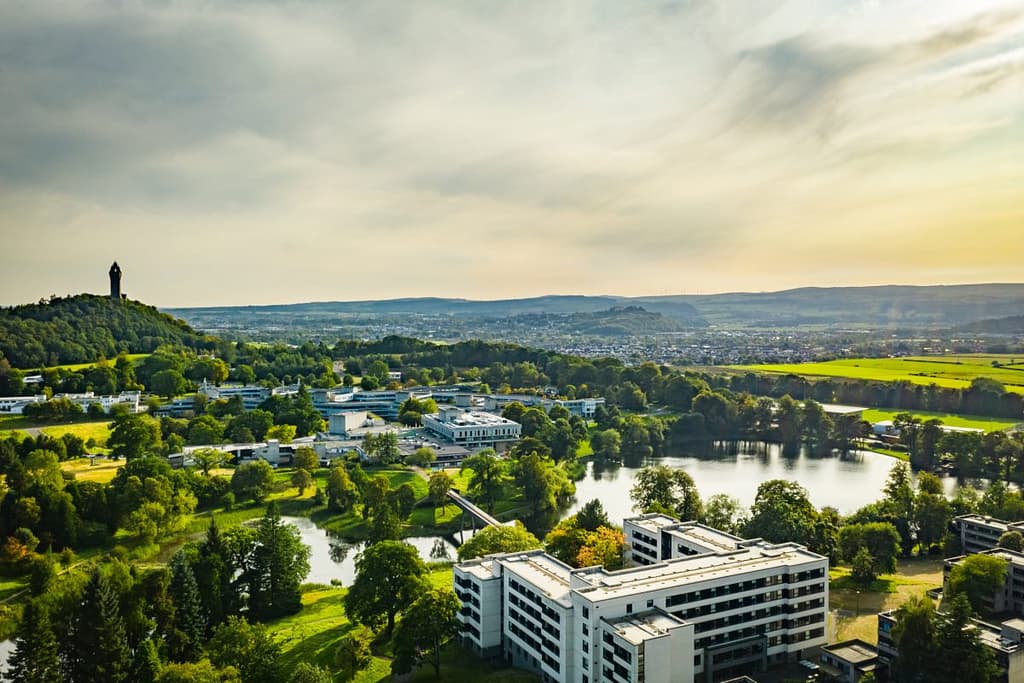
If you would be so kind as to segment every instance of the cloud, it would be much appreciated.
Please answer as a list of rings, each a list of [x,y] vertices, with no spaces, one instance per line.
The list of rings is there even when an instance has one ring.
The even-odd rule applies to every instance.
[[[167,304],[276,301],[339,298],[416,294],[503,296],[561,291],[650,292],[651,278],[686,273],[678,288],[722,288],[769,254],[796,271],[800,241],[823,253],[842,243],[824,224],[872,233],[895,225],[908,235],[926,234],[939,220],[929,206],[936,187],[1004,187],[1021,146],[1021,13],[983,5],[966,14],[961,4],[937,2],[927,25],[900,2],[856,9],[839,1],[550,3],[222,2],[183,1],[172,3],[8,3],[0,7],[0,201],[0,230],[26,256],[1,262],[0,289],[13,301],[38,299],[39,290],[79,290],[95,268],[73,263],[83,253],[102,261],[109,244],[127,252],[119,261],[134,274],[145,272],[154,287],[132,289]],[[303,277],[219,282],[215,291],[181,278],[182,268],[210,272],[231,263],[272,261],[276,256],[301,264]],[[968,205],[1010,202],[984,189],[958,199],[951,213],[966,221]],[[862,206],[893,207],[898,196],[899,210],[863,212]],[[505,271],[523,274],[519,279],[488,277]],[[435,264],[427,281],[419,275],[424,263]],[[763,272],[765,290],[778,275]]]

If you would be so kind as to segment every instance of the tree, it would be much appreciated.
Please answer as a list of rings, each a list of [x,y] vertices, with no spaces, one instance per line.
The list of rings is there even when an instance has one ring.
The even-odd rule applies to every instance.
[[[15,647],[9,661],[8,680],[18,683],[60,683],[63,679],[58,653],[57,639],[50,620],[49,609],[40,599],[32,599],[25,604],[15,640]]]
[[[851,562],[852,570],[852,576],[854,580],[863,585],[869,584],[876,578],[875,561],[873,557],[866,547],[861,546],[853,557]]]
[[[227,455],[223,451],[213,448],[201,448],[191,452],[191,457],[195,465],[202,471],[204,475],[209,476],[210,470],[220,468],[227,461]]]
[[[621,530],[606,526],[600,526],[593,531],[588,531],[583,544],[577,554],[573,565],[580,567],[584,567],[600,565],[609,570],[621,569],[624,565],[623,552],[625,545],[625,539]]]
[[[876,573],[891,573],[895,571],[897,559],[900,553],[900,539],[893,524],[882,522],[862,524],[845,524],[839,531],[839,546],[841,556],[851,562],[856,558],[861,549],[867,549],[873,560],[873,567]]]
[[[437,457],[436,453],[432,448],[426,447],[420,447],[406,458],[406,463],[410,465],[421,467],[426,467],[435,461]]]
[[[165,637],[168,659],[175,661],[194,661],[198,658],[205,640],[206,627],[199,590],[193,571],[183,550],[175,554],[170,563],[170,582],[168,588],[168,595],[174,607],[171,621]]]
[[[150,379],[149,388],[152,392],[171,399],[175,396],[184,392],[186,387],[186,380],[180,371],[173,369],[167,369],[154,373]]]
[[[484,503],[484,507],[490,512],[493,512],[494,506],[501,494],[507,477],[504,464],[492,451],[485,450],[467,458],[463,461],[461,471],[468,469],[472,472],[468,486],[470,494]]]
[[[426,568],[414,547],[398,541],[380,541],[364,550],[356,561],[356,577],[344,599],[346,613],[358,622],[374,628],[379,627],[382,621],[386,621],[386,633],[390,634],[394,628],[396,615],[406,606],[411,604],[424,588]]]
[[[339,669],[338,674],[344,682],[353,679],[358,672],[368,666],[372,659],[370,644],[371,636],[365,629],[354,629],[340,639],[335,654],[335,663]]]
[[[301,608],[301,597],[300,586],[309,571],[310,548],[302,543],[300,534],[295,527],[282,521],[276,503],[271,502],[256,527],[255,542],[248,560],[248,567],[243,573],[249,596],[249,611],[251,618],[263,621],[298,612]]]
[[[541,542],[518,521],[512,525],[496,527],[489,526],[475,534],[458,548],[459,561],[463,561],[491,554],[525,551],[543,547]]]
[[[119,596],[103,572],[97,568],[93,572],[84,589],[82,601],[75,617],[73,646],[75,659],[74,675],[70,681],[102,681],[112,683],[128,683],[131,667],[131,658],[127,643],[124,620],[120,612]]]
[[[582,506],[575,516],[578,527],[590,531],[595,531],[600,527],[611,527],[611,523],[604,508],[599,499],[592,499]]]
[[[759,537],[772,542],[794,542],[807,545],[814,551],[813,540],[818,514],[808,497],[807,491],[797,483],[785,480],[769,480],[759,485],[751,511],[751,518],[744,529],[744,536],[748,538]]]
[[[704,506],[704,523],[714,528],[730,533],[736,533],[744,527],[747,521],[739,500],[726,494],[715,494],[708,498]]]
[[[440,679],[441,652],[443,647],[458,634],[459,628],[457,615],[462,606],[453,591],[448,588],[435,588],[427,591],[414,602],[405,613],[395,632],[394,639],[392,674],[405,674],[421,663],[428,663],[433,667],[436,678]]]
[[[349,513],[359,498],[359,492],[355,484],[350,478],[347,470],[344,465],[339,463],[332,467],[327,481],[326,488],[328,503],[328,509],[342,513]]]
[[[211,662],[221,668],[232,667],[238,670],[242,683],[280,683],[282,676],[282,668],[280,662],[280,647],[267,631],[266,627],[260,624],[250,624],[240,617],[231,615],[225,622],[214,629],[213,636],[207,646]]]
[[[297,431],[296,425],[286,424],[276,424],[267,429],[265,436],[266,440],[276,440],[283,444],[288,444],[295,438]]]
[[[239,465],[231,477],[231,489],[239,500],[251,500],[257,503],[262,502],[273,487],[274,479],[274,470],[265,460],[257,459],[257,460]]]
[[[898,681],[905,683],[914,683],[920,681],[926,681],[933,659],[935,645],[934,622],[935,609],[931,599],[923,595],[915,595],[903,604],[895,613],[895,624],[892,630],[892,639],[899,653],[894,666]]]
[[[235,667],[216,668],[207,658],[194,663],[170,663],[164,666],[156,679],[156,683],[243,683]]]
[[[1007,563],[1004,559],[990,555],[975,554],[968,556],[956,564],[948,574],[945,585],[945,596],[950,597],[962,594],[977,613],[987,613],[986,600],[990,600],[997,591],[1003,591],[1007,572]]]
[[[288,683],[333,683],[330,673],[326,670],[306,662],[301,662],[296,666],[288,680]]]
[[[224,430],[224,424],[215,417],[211,415],[200,415],[189,421],[187,429],[187,444],[192,445],[217,444],[223,442]]]
[[[300,468],[294,471],[291,477],[291,485],[298,489],[298,494],[301,498],[305,489],[313,484],[313,479],[310,473],[306,469]]]
[[[634,502],[634,509],[645,511],[655,509],[678,516],[681,520],[695,520],[702,517],[702,504],[695,484],[691,476],[683,470],[674,470],[663,465],[656,465],[642,469],[637,474],[629,494]]]
[[[448,498],[448,494],[452,487],[453,481],[449,474],[443,471],[433,472],[428,481],[428,488],[429,496],[435,507],[440,506],[444,511]]]
[[[591,436],[590,441],[595,458],[602,460],[616,461],[620,458],[621,440],[621,436],[617,430],[613,429],[605,429],[607,430],[597,431]]]
[[[319,458],[314,449],[303,446],[295,450],[292,464],[296,468],[306,470],[311,473],[315,471],[319,468]]]
[[[1016,551],[1019,552],[1024,551],[1024,535],[1020,531],[1013,530],[1002,533],[998,541],[998,547]]]
[[[935,647],[931,654],[932,675],[928,680],[940,683],[958,683],[966,681],[981,683],[989,683],[999,680],[1000,672],[991,649],[983,644],[977,629],[971,622],[972,612],[966,595],[956,594],[949,599],[945,612],[938,614],[935,619],[934,634]]]
[[[150,416],[141,414],[117,413],[110,426],[111,432],[106,442],[114,457],[123,457],[129,460],[140,457],[157,449],[161,443],[161,436],[160,423]]]
[[[903,552],[909,554],[913,547],[913,541],[912,526],[915,520],[914,513],[914,504],[915,500],[912,485],[910,468],[906,463],[898,462],[892,467],[884,488],[884,497],[883,501],[892,513],[893,522],[900,536]]]

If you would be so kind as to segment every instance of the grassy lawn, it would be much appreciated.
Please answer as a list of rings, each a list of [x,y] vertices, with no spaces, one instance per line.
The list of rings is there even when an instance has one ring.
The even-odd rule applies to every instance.
[[[872,444],[863,446],[863,449],[898,459],[909,463],[909,452],[891,449]]]
[[[282,647],[284,664],[289,671],[300,662],[307,662],[333,670],[335,649],[340,638],[358,627],[349,621],[344,609],[345,588],[312,589],[303,595],[303,609],[299,613],[268,624],[271,635]],[[512,669],[495,669],[471,653],[452,644],[442,655],[441,680],[498,683],[524,683],[539,680],[534,676],[524,671]],[[369,666],[358,674],[354,680],[361,683],[390,680],[390,642],[378,641],[373,644],[373,658]],[[451,566],[434,566],[427,577],[430,585],[451,587]],[[408,680],[421,681],[436,680],[432,668],[413,671]]]
[[[95,481],[102,483],[107,483],[115,476],[118,469],[124,465],[124,460],[111,460],[104,458],[98,458],[91,462],[87,457],[61,462],[61,469],[65,472],[73,473],[78,480]]]
[[[70,433],[81,438],[85,441],[93,439],[97,447],[101,448],[105,448],[110,432],[109,424],[113,424],[109,421],[66,424],[54,426],[47,426],[42,428],[43,433],[55,437],[59,437],[66,433]]]
[[[913,595],[919,595],[942,585],[942,559],[926,557],[901,560],[895,574],[882,575],[868,587],[860,587],[851,579],[849,567],[834,567],[830,569],[830,580],[829,607],[833,612],[835,631],[830,634],[830,641],[835,642],[853,638],[860,638],[871,643],[877,643],[877,613],[898,607]]]
[[[981,429],[987,432],[1004,430],[1012,427],[1020,421],[986,417],[924,411],[915,411],[911,413],[923,421],[934,419],[940,419],[946,426],[962,428]],[[890,409],[870,409],[863,412],[863,418],[872,423],[893,419],[897,415],[906,411]]]
[[[964,388],[976,377],[988,377],[1002,382],[1009,391],[1024,393],[1024,357],[1008,355],[965,354],[945,356],[868,359],[844,359],[818,363],[780,364],[767,364],[743,366],[729,366],[735,369],[812,376],[839,377],[883,381],[909,381],[916,384],[934,384],[945,387]],[[1002,364],[998,367],[992,365],[993,361]]]
[[[67,364],[47,367],[47,369],[63,369],[71,371],[78,371],[95,366],[97,362],[88,362],[90,363]],[[152,354],[142,353],[137,354],[126,354],[128,359],[137,366],[141,360]],[[39,368],[23,370],[29,374],[34,374],[43,371]],[[110,359],[109,362],[112,367],[116,359]]]

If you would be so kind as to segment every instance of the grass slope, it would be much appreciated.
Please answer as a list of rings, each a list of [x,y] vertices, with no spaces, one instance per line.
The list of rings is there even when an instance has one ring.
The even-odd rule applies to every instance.
[[[946,426],[962,428],[981,429],[987,432],[1004,430],[1014,426],[1018,421],[980,416],[961,415],[924,411],[915,411],[911,413],[923,421],[934,419],[940,419]],[[864,419],[872,423],[882,421],[891,420],[897,415],[908,411],[903,411],[892,409],[870,409],[863,412]]]

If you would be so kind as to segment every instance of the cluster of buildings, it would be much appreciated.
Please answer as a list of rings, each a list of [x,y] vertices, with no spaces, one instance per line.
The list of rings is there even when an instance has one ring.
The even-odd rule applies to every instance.
[[[464,607],[460,613],[462,643],[482,655],[536,672],[542,680],[578,683],[611,682],[714,681],[802,658],[808,650],[824,645],[828,595],[828,559],[794,543],[774,544],[759,539],[745,540],[694,522],[682,522],[663,515],[647,515],[623,520],[630,559],[640,564],[613,572],[600,567],[574,569],[540,550],[488,556],[454,566],[454,587]]]
[[[136,391],[126,391],[115,395],[96,395],[92,392],[55,394],[52,399],[63,399],[81,407],[83,411],[88,410],[91,406],[98,405],[105,413],[109,413],[116,404],[126,406],[129,412],[136,413],[140,411],[141,392]],[[25,408],[30,405],[44,403],[49,400],[46,395],[40,394],[30,396],[0,397],[0,414],[23,414]]]

